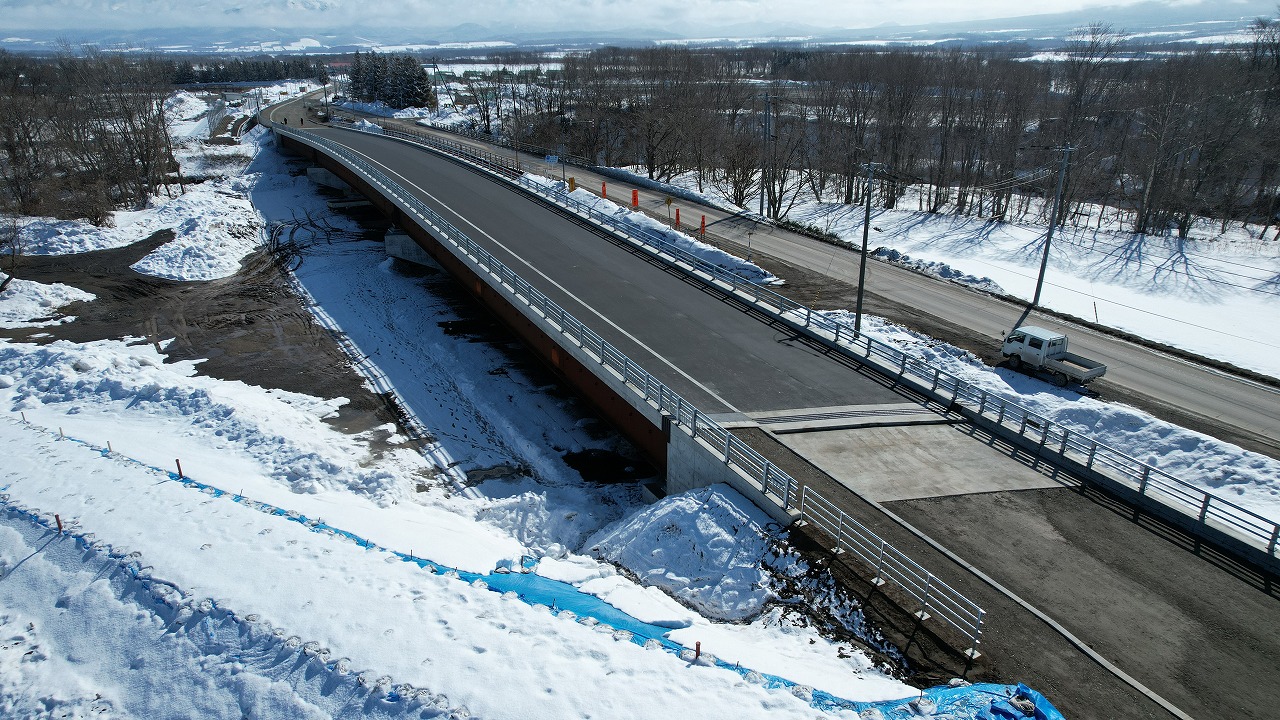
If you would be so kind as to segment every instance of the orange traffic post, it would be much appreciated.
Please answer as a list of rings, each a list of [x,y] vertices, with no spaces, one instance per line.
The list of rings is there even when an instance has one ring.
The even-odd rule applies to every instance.
[[[705,214],[701,216],[701,221],[700,234],[705,237],[706,231],[706,219]]]
[[[607,198],[607,182],[602,182],[601,188],[602,186],[601,194],[602,198]]]
[[[638,208],[639,204],[638,199],[638,190],[633,189],[632,194],[632,204],[633,208]]]
[[[680,209],[676,207],[675,212],[675,228],[679,228],[681,223],[680,222]]]

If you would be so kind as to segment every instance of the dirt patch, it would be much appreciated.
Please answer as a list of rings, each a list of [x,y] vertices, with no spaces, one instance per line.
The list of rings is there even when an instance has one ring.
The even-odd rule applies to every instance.
[[[77,317],[73,323],[43,328],[0,330],[0,337],[39,344],[63,339],[79,343],[107,339],[138,338],[140,342],[162,343],[169,361],[203,359],[199,372],[210,377],[331,398],[345,396],[349,401],[330,422],[345,432],[361,432],[397,419],[386,397],[370,391],[328,331],[321,327],[292,291],[277,266],[263,252],[249,256],[237,274],[217,281],[183,282],[155,278],[135,272],[129,266],[174,237],[167,229],[125,248],[58,256],[27,256],[19,259],[17,277],[44,283],[61,282],[95,294],[97,300],[67,305],[62,312]]]

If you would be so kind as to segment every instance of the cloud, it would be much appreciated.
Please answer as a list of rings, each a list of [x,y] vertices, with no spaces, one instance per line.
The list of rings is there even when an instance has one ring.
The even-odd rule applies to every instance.
[[[468,23],[536,31],[650,27],[688,36],[702,36],[722,28],[748,24],[800,24],[823,28],[852,28],[871,27],[892,22],[900,25],[1013,17],[1032,12],[1025,0],[988,0],[978,3],[958,3],[953,0],[858,0],[834,3],[825,0],[595,0],[0,0],[0,11],[9,30],[127,30],[205,27],[265,27],[299,29],[352,28],[442,29]],[[1140,0],[1043,0],[1033,6],[1036,13],[1049,13],[1089,8],[1104,13],[1106,7],[1131,5]],[[1243,0],[1239,6],[1246,15],[1253,5],[1271,11],[1270,2]],[[1183,5],[1200,0],[1160,0],[1167,5]]]

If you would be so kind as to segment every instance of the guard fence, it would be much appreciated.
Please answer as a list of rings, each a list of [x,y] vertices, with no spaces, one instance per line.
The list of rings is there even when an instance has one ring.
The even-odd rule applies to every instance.
[[[564,335],[602,366],[612,372],[656,410],[700,442],[705,449],[752,480],[769,498],[785,509],[794,510],[836,538],[838,551],[853,550],[852,535],[831,532],[833,517],[836,529],[859,527],[859,546],[870,544],[884,548],[891,562],[913,571],[886,571],[882,578],[894,581],[922,603],[922,613],[931,613],[969,638],[971,657],[977,655],[984,615],[980,609],[967,614],[954,611],[952,607],[977,608],[975,604],[922,568],[811,488],[805,488],[803,499],[795,479],[680,396],[529,283],[357,153],[343,145],[315,135],[276,125],[275,132],[329,154],[416,218],[440,242],[453,247],[458,255],[478,272],[496,280],[500,290],[541,316],[552,329]],[[812,514],[821,511],[821,517]]]

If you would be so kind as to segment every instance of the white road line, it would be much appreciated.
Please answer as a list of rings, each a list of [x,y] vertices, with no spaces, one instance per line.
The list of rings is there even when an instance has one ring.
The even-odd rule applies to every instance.
[[[431,193],[393,169],[366,154],[347,146],[351,150],[359,154],[372,164],[376,165],[389,175],[396,177],[406,186],[418,191],[454,216],[461,222],[469,226],[506,252],[511,256],[622,335],[716,400],[733,412],[742,412],[741,410],[628,332],[508,247]]]

